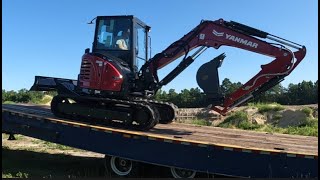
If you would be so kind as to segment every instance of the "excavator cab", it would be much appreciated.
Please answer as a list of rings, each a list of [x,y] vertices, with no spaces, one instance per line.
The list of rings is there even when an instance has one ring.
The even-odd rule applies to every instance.
[[[148,57],[148,51],[149,47],[148,42],[148,33],[151,28],[137,18],[133,16],[98,16],[96,19],[96,25],[94,39],[93,43],[92,52],[93,53],[107,54],[120,59],[126,62],[129,66],[131,70],[135,72],[147,61]]]

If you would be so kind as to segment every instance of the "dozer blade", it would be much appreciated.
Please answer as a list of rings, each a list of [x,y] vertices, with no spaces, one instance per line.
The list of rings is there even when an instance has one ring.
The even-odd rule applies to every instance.
[[[77,80],[66,79],[50,77],[39,76],[35,76],[35,80],[33,85],[30,89],[30,91],[54,91],[64,89],[67,87],[69,88],[67,89],[72,89],[72,91],[77,84]],[[61,88],[61,85],[65,86],[63,87],[65,88]]]
[[[204,64],[198,69],[196,77],[198,85],[203,90],[206,95],[208,102],[209,103],[213,105],[220,105],[223,101],[223,97],[220,88],[218,70],[222,63],[224,58],[226,57],[224,53],[221,54],[210,61]]]

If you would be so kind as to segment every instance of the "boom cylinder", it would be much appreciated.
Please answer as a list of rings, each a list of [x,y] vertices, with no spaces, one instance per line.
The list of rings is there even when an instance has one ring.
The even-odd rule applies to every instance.
[[[263,38],[267,38],[267,35],[269,35],[269,33],[262,31],[240,23],[233,21],[231,21],[226,24],[229,25],[229,27],[235,30],[237,30],[250,35],[259,37]]]

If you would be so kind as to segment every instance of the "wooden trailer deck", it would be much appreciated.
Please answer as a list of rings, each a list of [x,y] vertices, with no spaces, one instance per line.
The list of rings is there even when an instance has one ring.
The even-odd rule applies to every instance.
[[[2,112],[7,111],[21,115],[30,116],[35,116],[39,118],[43,118],[48,120],[75,126],[85,126],[90,127],[99,131],[104,131],[116,133],[123,133],[125,136],[135,138],[140,136],[148,137],[150,140],[161,141],[172,143],[181,143],[187,145],[212,146],[220,147],[226,150],[235,151],[239,151],[265,154],[280,153],[288,154],[288,156],[302,156],[308,158],[318,158],[318,137],[278,134],[273,134],[262,132],[247,131],[243,130],[221,128],[217,127],[201,126],[177,123],[165,124],[158,124],[152,129],[146,132],[120,129],[116,129],[111,127],[102,127],[94,125],[57,118],[51,113],[49,106],[38,106],[27,104],[20,104],[18,105],[3,105]]]

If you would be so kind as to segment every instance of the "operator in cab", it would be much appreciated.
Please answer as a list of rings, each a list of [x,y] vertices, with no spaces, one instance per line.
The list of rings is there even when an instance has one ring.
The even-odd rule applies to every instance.
[[[128,29],[126,30],[121,31],[118,33],[122,33],[121,34],[117,41],[116,42],[117,47],[122,50],[129,50],[129,44],[128,40],[129,42],[130,33],[130,29]]]

